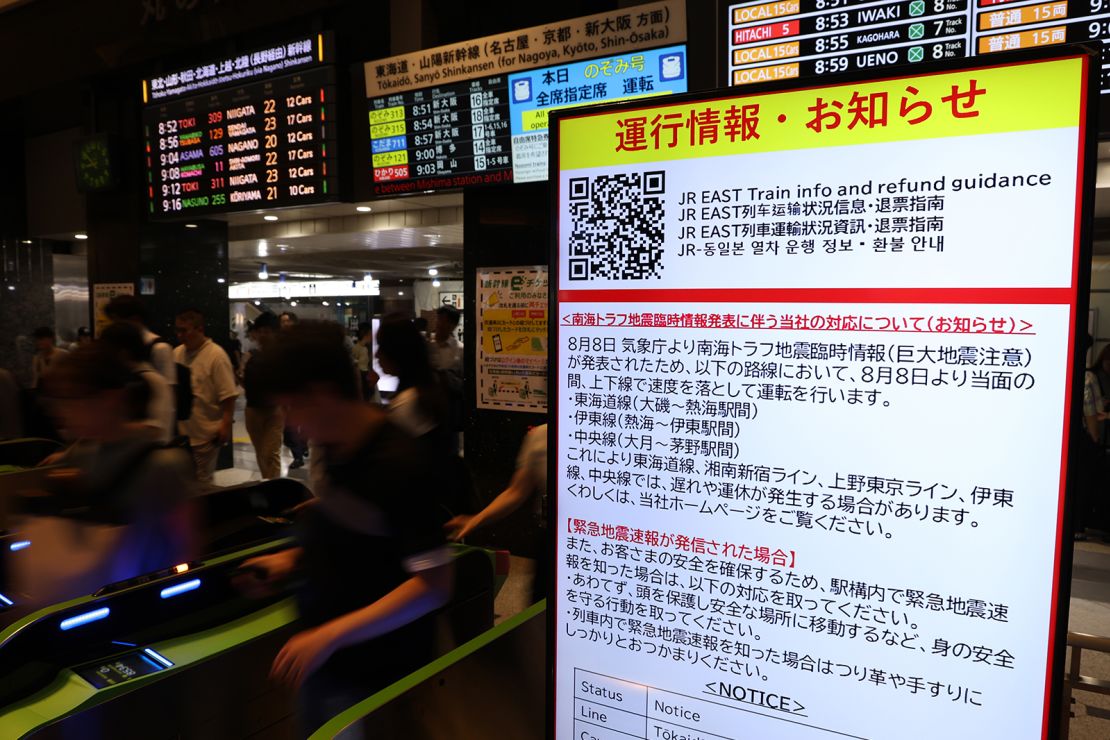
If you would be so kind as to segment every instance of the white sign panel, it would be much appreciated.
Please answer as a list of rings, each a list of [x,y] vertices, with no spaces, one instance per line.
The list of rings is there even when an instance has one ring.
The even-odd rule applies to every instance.
[[[571,114],[557,118],[557,301],[551,439],[555,487],[555,737],[559,740],[1041,738],[1050,733],[1050,704],[1066,607],[1057,597],[1065,528],[1063,471],[1072,399],[1086,131],[1087,57],[1069,56],[784,91]]]

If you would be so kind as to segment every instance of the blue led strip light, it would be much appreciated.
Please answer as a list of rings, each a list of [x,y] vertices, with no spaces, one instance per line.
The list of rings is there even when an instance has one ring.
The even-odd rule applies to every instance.
[[[159,653],[151,648],[145,648],[143,652],[152,657],[165,667],[172,667],[174,664]]]
[[[104,619],[109,615],[110,611],[109,607],[103,607],[98,609],[65,619],[60,624],[60,629],[64,631],[92,622]]]
[[[0,602],[8,606],[14,606],[13,601],[8,598],[4,594],[0,593]]]
[[[166,599],[184,593],[195,590],[200,586],[201,582],[199,578],[194,579],[175,584],[162,589],[160,593],[161,599]]]
[[[23,540],[10,543],[9,548],[10,551],[14,552],[25,549],[31,545],[31,542],[28,540]]]

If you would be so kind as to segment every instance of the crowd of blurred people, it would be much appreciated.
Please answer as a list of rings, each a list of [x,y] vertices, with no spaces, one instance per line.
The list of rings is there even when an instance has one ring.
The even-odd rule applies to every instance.
[[[298,597],[302,628],[274,660],[272,676],[300,689],[301,715],[306,732],[358,698],[426,662],[434,641],[426,616],[450,598],[452,564],[446,541],[459,539],[531,502],[542,538],[546,491],[546,427],[535,430],[524,441],[511,484],[480,512],[458,444],[464,412],[462,347],[454,336],[460,316],[453,308],[440,309],[429,337],[419,322],[402,315],[383,316],[376,333],[364,323],[352,339],[338,323],[298,320],[294,314],[262,312],[248,327],[248,348],[239,359],[208,336],[205,317],[193,309],[176,315],[174,343],[152,332],[140,298],[119,295],[105,309],[111,324],[67,350],[58,347],[49,328],[35,332],[34,392],[66,445],[49,459],[48,492],[57,505],[38,508],[24,524],[38,551],[55,556],[35,558],[16,576],[20,590],[45,604],[93,592],[98,587],[193,560],[204,534],[197,531],[195,499],[213,484],[219,453],[232,439],[237,398],[245,395],[244,422],[262,479],[282,477],[282,446],[290,447],[293,471],[310,459],[313,500],[297,515],[298,546],[247,563],[252,576],[239,584],[246,593],[266,593],[299,572],[303,584]],[[374,360],[381,371],[397,379],[396,392],[381,394]],[[4,402],[6,378],[0,374],[0,411]]]

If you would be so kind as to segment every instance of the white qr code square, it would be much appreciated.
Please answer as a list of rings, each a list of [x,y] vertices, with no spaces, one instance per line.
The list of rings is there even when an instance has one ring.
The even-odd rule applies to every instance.
[[[665,229],[665,171],[604,175],[569,179],[568,197],[572,226],[569,238],[569,280],[609,279],[614,280],[642,280],[662,277]]]

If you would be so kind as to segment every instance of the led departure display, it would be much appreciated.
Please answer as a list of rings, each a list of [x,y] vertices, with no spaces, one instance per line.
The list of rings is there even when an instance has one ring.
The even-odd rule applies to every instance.
[[[302,205],[336,198],[335,158],[336,122],[333,68],[321,67],[299,73],[188,98],[167,101],[144,109],[144,128],[148,182],[149,212],[156,217]]]
[[[1102,93],[1110,91],[1110,72],[1106,58],[1106,44],[1110,36],[1110,0],[1057,0],[1050,2],[1030,0],[780,0],[722,4],[727,11],[727,84],[740,85],[955,58],[1079,42],[1100,42],[1103,48]]]
[[[507,76],[501,75],[400,93],[370,101],[371,150],[374,191],[377,195],[511,180],[512,160],[511,152]]]
[[[370,144],[369,179],[373,195],[380,196],[493,183],[541,181],[547,178],[548,113],[559,109],[682,92],[687,90],[685,1],[661,0],[623,9],[495,35],[378,60],[364,64]]]

